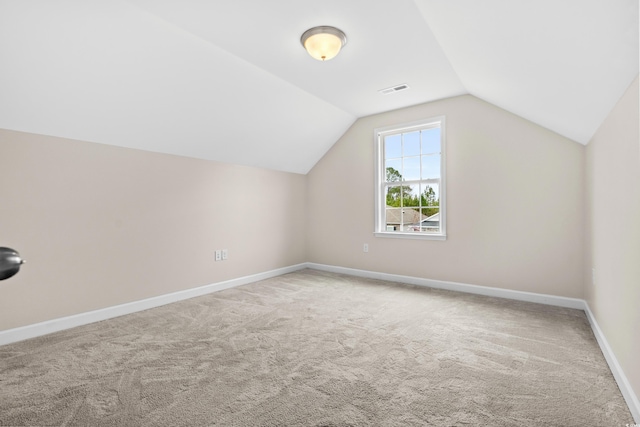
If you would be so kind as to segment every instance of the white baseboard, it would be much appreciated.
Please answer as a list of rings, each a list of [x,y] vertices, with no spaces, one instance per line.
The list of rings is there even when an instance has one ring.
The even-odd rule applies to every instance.
[[[0,332],[0,345],[8,344],[96,322],[157,307],[168,304],[255,282],[299,270],[308,267],[304,263],[265,272],[194,288],[110,307],[25,326],[7,330]]]
[[[585,309],[586,305],[585,301],[581,299],[563,297],[544,294],[533,293],[490,287],[473,285],[454,282],[435,280],[416,277],[376,272],[314,263],[307,263],[308,268],[356,276],[403,283],[439,289],[455,291],[509,299],[577,309]]]
[[[403,283],[434,288],[509,299],[583,310],[587,317],[597,341],[622,394],[634,418],[635,423],[640,424],[640,403],[638,399],[599,326],[586,301],[581,299],[569,298],[550,295],[525,292],[453,282],[434,280],[415,277],[384,273],[313,263],[305,263],[308,268],[331,272],[376,279]]]
[[[588,304],[585,301],[585,313],[590,323],[592,330],[605,358],[627,404],[634,418],[635,423],[640,425],[640,402],[637,396],[634,392],[615,355],[598,324]]]

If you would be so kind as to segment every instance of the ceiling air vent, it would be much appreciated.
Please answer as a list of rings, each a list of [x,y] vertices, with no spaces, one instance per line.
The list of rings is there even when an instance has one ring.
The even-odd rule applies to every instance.
[[[394,93],[408,89],[410,87],[406,84],[402,84],[379,90],[378,91],[379,93],[384,94],[389,94]]]

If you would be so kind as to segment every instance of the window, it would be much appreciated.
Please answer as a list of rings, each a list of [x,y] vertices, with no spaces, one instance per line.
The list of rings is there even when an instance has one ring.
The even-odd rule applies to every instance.
[[[375,130],[376,158],[376,224],[375,235],[382,237],[406,237],[444,240],[446,236],[445,197],[445,157],[444,116],[432,119]]]

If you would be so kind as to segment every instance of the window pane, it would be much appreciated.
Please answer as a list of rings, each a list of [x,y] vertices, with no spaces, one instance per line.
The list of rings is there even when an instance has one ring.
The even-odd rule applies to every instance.
[[[420,156],[415,157],[409,157],[403,159],[403,168],[402,173],[404,180],[420,180]]]
[[[440,146],[440,128],[432,128],[430,129],[426,129],[421,131],[422,135],[422,154],[438,153],[441,151]]]
[[[431,210],[431,214],[422,220],[418,231],[425,233],[436,233],[440,232],[440,221],[439,208],[428,208]]]
[[[386,201],[386,206],[391,207],[401,207],[401,186],[392,186],[387,188],[385,193]]]
[[[422,156],[422,179],[440,178],[440,155],[429,155],[427,156]]]
[[[419,231],[420,227],[420,222],[423,217],[420,213],[418,209],[406,208],[402,210],[402,231]]]
[[[398,182],[402,180],[402,176],[401,172],[402,168],[402,159],[393,159],[391,160],[387,160],[385,164],[385,170],[386,176],[385,178],[386,182]]]
[[[430,184],[426,185],[421,185],[420,200],[421,198],[422,213],[427,218],[439,212],[440,197],[439,192],[439,184]]]
[[[403,149],[402,156],[409,156],[420,155],[420,132],[416,131],[417,132],[403,133]]]
[[[402,156],[401,143],[401,134],[386,136],[384,139],[385,158],[398,158]]]
[[[385,231],[400,231],[401,226],[401,209],[390,208],[388,207],[386,208],[385,223]]]
[[[415,185],[411,186],[402,186],[403,202],[403,206],[418,207],[420,206],[419,189],[419,185]]]

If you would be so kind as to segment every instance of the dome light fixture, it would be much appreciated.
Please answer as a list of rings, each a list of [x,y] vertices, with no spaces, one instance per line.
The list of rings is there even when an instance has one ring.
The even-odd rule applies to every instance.
[[[304,32],[301,37],[301,43],[310,55],[314,58],[321,61],[329,60],[335,57],[339,52],[343,46],[345,46],[347,41],[345,33],[335,27],[327,26],[316,26]]]

